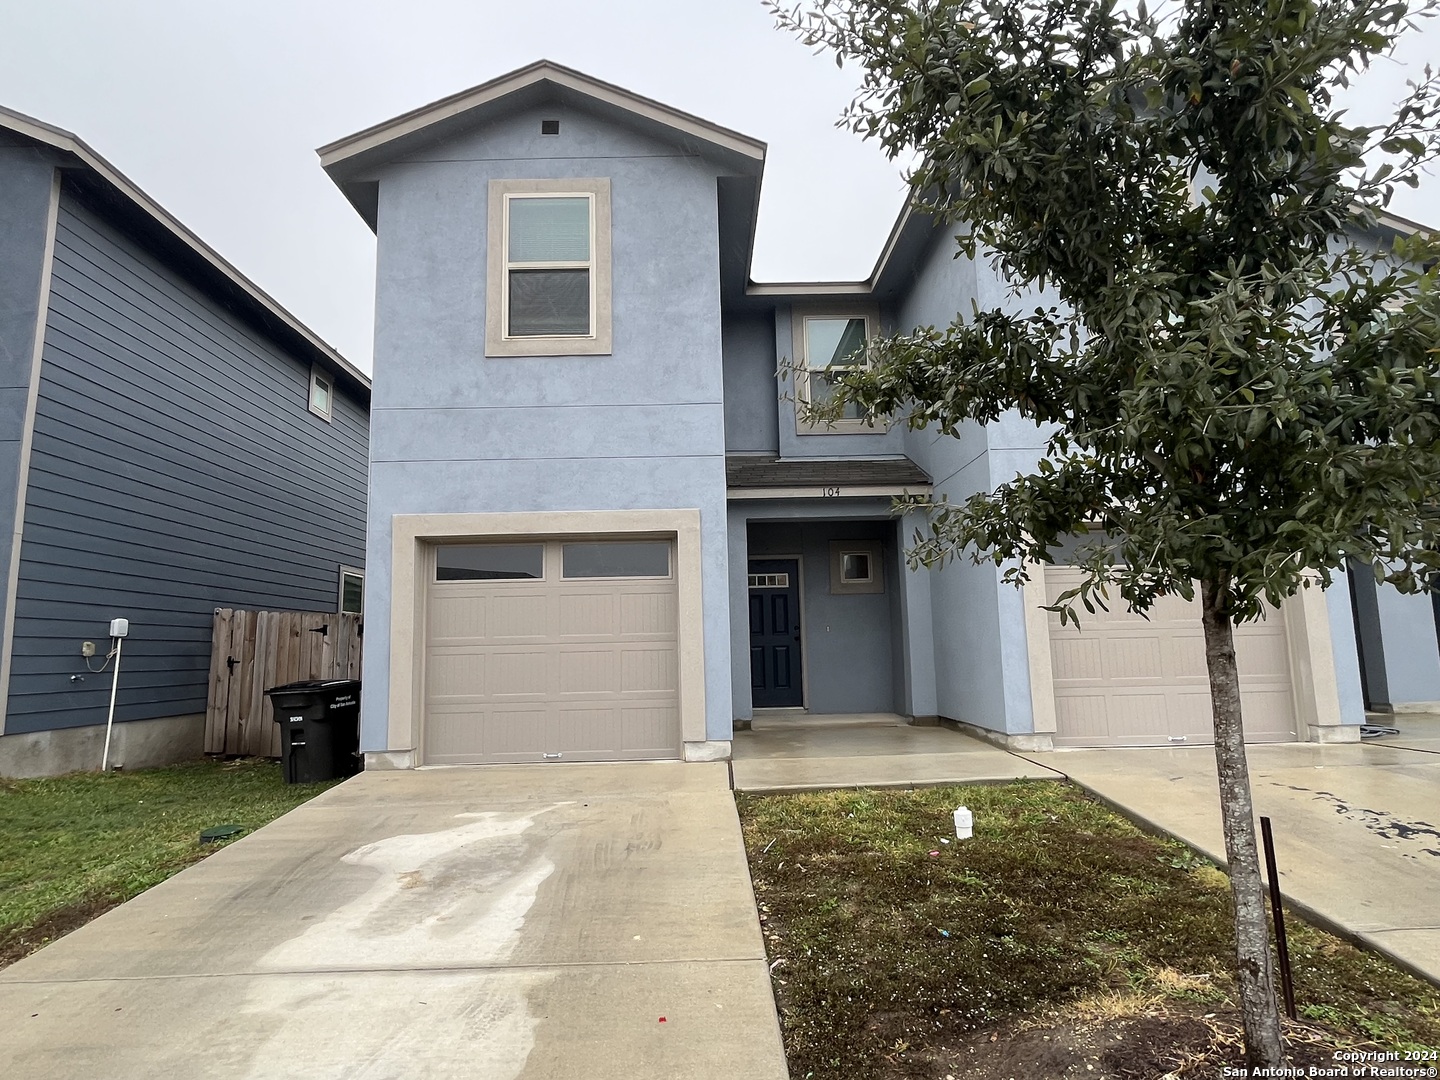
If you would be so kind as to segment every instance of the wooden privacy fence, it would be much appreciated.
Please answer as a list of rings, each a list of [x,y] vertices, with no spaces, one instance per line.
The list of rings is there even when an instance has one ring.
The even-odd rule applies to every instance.
[[[280,757],[281,736],[265,689],[305,679],[359,679],[361,663],[360,616],[311,612],[280,612],[222,609],[215,609],[205,728],[205,752],[212,754]]]

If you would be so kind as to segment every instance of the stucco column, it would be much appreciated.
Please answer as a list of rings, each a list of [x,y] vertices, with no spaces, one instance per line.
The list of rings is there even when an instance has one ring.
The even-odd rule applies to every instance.
[[[906,559],[907,542],[926,521],[925,516],[917,511],[903,515],[898,524],[899,571],[901,623],[897,629],[902,636],[904,662],[905,706],[911,717],[926,719],[938,716],[933,614],[931,602],[931,571],[927,568],[911,569]]]
[[[748,563],[748,524],[744,511],[731,505],[728,509],[729,592],[731,653],[732,712],[736,721],[748,723],[753,714],[750,681],[749,656]]]

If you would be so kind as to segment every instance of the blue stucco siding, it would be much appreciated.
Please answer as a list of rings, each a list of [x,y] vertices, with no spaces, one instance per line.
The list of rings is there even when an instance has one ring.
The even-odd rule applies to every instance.
[[[362,743],[366,750],[388,749],[388,675],[390,663],[391,521],[395,515],[696,508],[700,509],[707,738],[731,738],[726,517],[724,465],[726,430],[720,308],[716,165],[573,105],[530,107],[377,169],[379,212],[373,429]],[[611,184],[613,353],[603,356],[485,357],[488,185],[490,179],[608,178]],[[540,119],[559,119],[561,136],[540,136]]]
[[[22,461],[22,445],[33,364],[33,350],[39,321],[47,229],[50,217],[55,165],[49,153],[0,134],[0,240],[0,629],[5,626]]]
[[[724,376],[724,407],[726,450],[732,452],[780,452],[775,403],[779,396],[773,314],[739,316],[726,313],[722,329]]]
[[[729,504],[729,558],[732,572],[729,587],[731,677],[735,717],[751,718],[747,568],[749,558],[798,554],[803,561],[806,649],[803,661],[809,672],[806,706],[812,713],[879,711],[925,716],[936,715],[928,572],[903,570],[893,501],[879,496],[844,500],[804,499],[735,500]],[[829,540],[866,538],[882,540],[886,580],[884,594],[833,597],[829,592]]]
[[[1440,650],[1437,646],[1437,632],[1431,597],[1423,594],[1403,594],[1388,584],[1379,584],[1376,592],[1390,702],[1396,706],[1440,701]]]
[[[805,706],[812,715],[898,711],[905,694],[896,684],[894,598],[903,583],[899,573],[894,521],[819,521],[751,522],[749,526],[749,558],[799,557],[801,564],[802,663],[806,674]],[[881,543],[885,591],[878,593],[847,595],[832,593],[830,574],[830,543],[839,540],[863,540]],[[748,645],[739,658],[748,666]]]
[[[797,363],[794,336],[795,323],[808,315],[858,315],[867,313],[881,319],[874,329],[882,332],[889,326],[883,312],[877,312],[875,303],[841,297],[829,303],[780,304],[775,308],[774,339],[780,366],[786,367],[786,373],[779,378],[775,400],[779,453],[786,458],[882,457],[904,454],[907,433],[902,425],[888,427],[880,426],[860,432],[835,430],[801,431],[797,425],[795,379],[789,368]]]
[[[90,674],[80,656],[80,641],[95,640],[103,653],[110,618],[128,617],[116,720],[172,716],[204,711],[215,607],[335,611],[339,565],[362,566],[368,421],[364,407],[337,386],[331,423],[307,411],[310,368],[217,304],[69,193],[62,194],[27,493],[6,731],[11,733],[104,723],[110,676]]]
[[[941,716],[1009,734],[1032,733],[1034,725],[1029,689],[1029,665],[1022,592],[1001,582],[1002,568],[961,559],[930,572],[928,605],[933,638],[934,711]],[[1035,426],[1008,414],[992,425],[968,424],[953,438],[928,429],[905,432],[905,452],[932,476],[936,495],[958,502],[977,492],[988,491],[1034,465],[1042,451],[1041,433]],[[988,265],[954,257],[956,245],[948,230],[939,230],[919,265],[912,288],[899,307],[897,325],[904,329],[927,326],[945,327],[970,310],[971,299],[993,304],[1002,294]],[[907,539],[922,522],[915,521],[908,530]]]

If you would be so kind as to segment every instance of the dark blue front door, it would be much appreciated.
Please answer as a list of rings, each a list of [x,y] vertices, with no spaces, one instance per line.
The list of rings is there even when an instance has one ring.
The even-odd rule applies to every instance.
[[[798,565],[797,560],[752,560],[749,564],[750,649],[752,676],[752,702],[755,707],[799,707],[803,705],[800,657],[800,627]]]

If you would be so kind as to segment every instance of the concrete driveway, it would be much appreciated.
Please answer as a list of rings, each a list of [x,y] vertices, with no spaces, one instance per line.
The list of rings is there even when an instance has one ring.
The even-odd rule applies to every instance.
[[[759,927],[725,764],[646,763],[617,765],[516,766],[365,774],[343,784],[0,974],[0,1074],[8,1078],[412,1078],[479,1077],[494,1080],[744,1077],[784,1080],[786,1071]]]
[[[1380,743],[1341,745],[1296,744],[1251,746],[1248,752],[1256,813],[1272,817],[1281,887],[1287,899],[1319,921],[1389,955],[1411,970],[1440,983],[1440,748],[1424,724],[1401,717],[1402,735]],[[1056,751],[1038,758],[1136,819],[1180,838],[1221,863],[1224,859],[1213,749],[1195,747],[1168,749]]]

